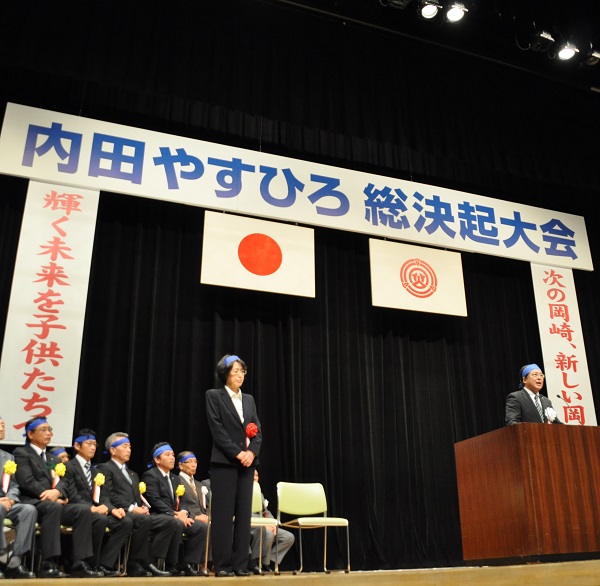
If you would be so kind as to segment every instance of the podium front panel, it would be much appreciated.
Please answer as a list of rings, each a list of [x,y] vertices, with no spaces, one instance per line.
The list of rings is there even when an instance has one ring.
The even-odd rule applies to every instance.
[[[570,553],[583,553],[600,551],[600,513],[598,509],[600,490],[600,432],[598,427],[523,423],[504,428],[455,444],[455,449],[464,560],[476,560]]]

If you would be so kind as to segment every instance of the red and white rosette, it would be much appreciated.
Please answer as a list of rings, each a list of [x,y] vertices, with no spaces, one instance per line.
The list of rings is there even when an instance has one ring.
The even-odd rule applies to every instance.
[[[246,448],[248,448],[250,443],[250,439],[256,436],[259,430],[258,429],[257,425],[252,422],[247,425],[245,430],[246,436]]]

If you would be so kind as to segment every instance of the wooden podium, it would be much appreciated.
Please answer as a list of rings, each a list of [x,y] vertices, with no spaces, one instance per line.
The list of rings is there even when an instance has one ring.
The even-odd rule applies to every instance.
[[[600,428],[589,426],[551,425],[528,423],[521,423],[490,432],[455,444],[455,449],[464,560],[471,560],[591,552],[600,551]]]

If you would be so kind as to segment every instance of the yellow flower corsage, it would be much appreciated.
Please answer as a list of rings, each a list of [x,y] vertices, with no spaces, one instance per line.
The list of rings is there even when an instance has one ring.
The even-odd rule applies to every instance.
[[[105,481],[105,477],[101,472],[97,473],[94,479],[94,483],[96,486],[100,486],[104,485]]]
[[[181,497],[185,492],[185,487],[183,484],[179,484],[177,487],[175,492],[176,496]]]
[[[54,471],[58,477],[63,477],[65,474],[66,470],[66,466],[62,463],[57,463],[54,468]]]
[[[4,465],[3,469],[5,473],[11,475],[15,474],[17,467],[17,465],[15,461],[11,460],[7,460]]]
[[[140,494],[144,494],[146,491],[146,486],[145,482],[140,482],[139,485],[139,490]]]

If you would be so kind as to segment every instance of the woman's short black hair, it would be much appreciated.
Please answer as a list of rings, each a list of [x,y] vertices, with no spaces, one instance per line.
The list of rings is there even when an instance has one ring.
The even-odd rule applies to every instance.
[[[247,370],[246,363],[240,358],[236,355],[227,354],[222,357],[219,361],[216,368],[216,375],[218,379],[221,383],[225,385],[229,374],[232,369],[233,365],[237,362],[241,365],[242,369]]]

